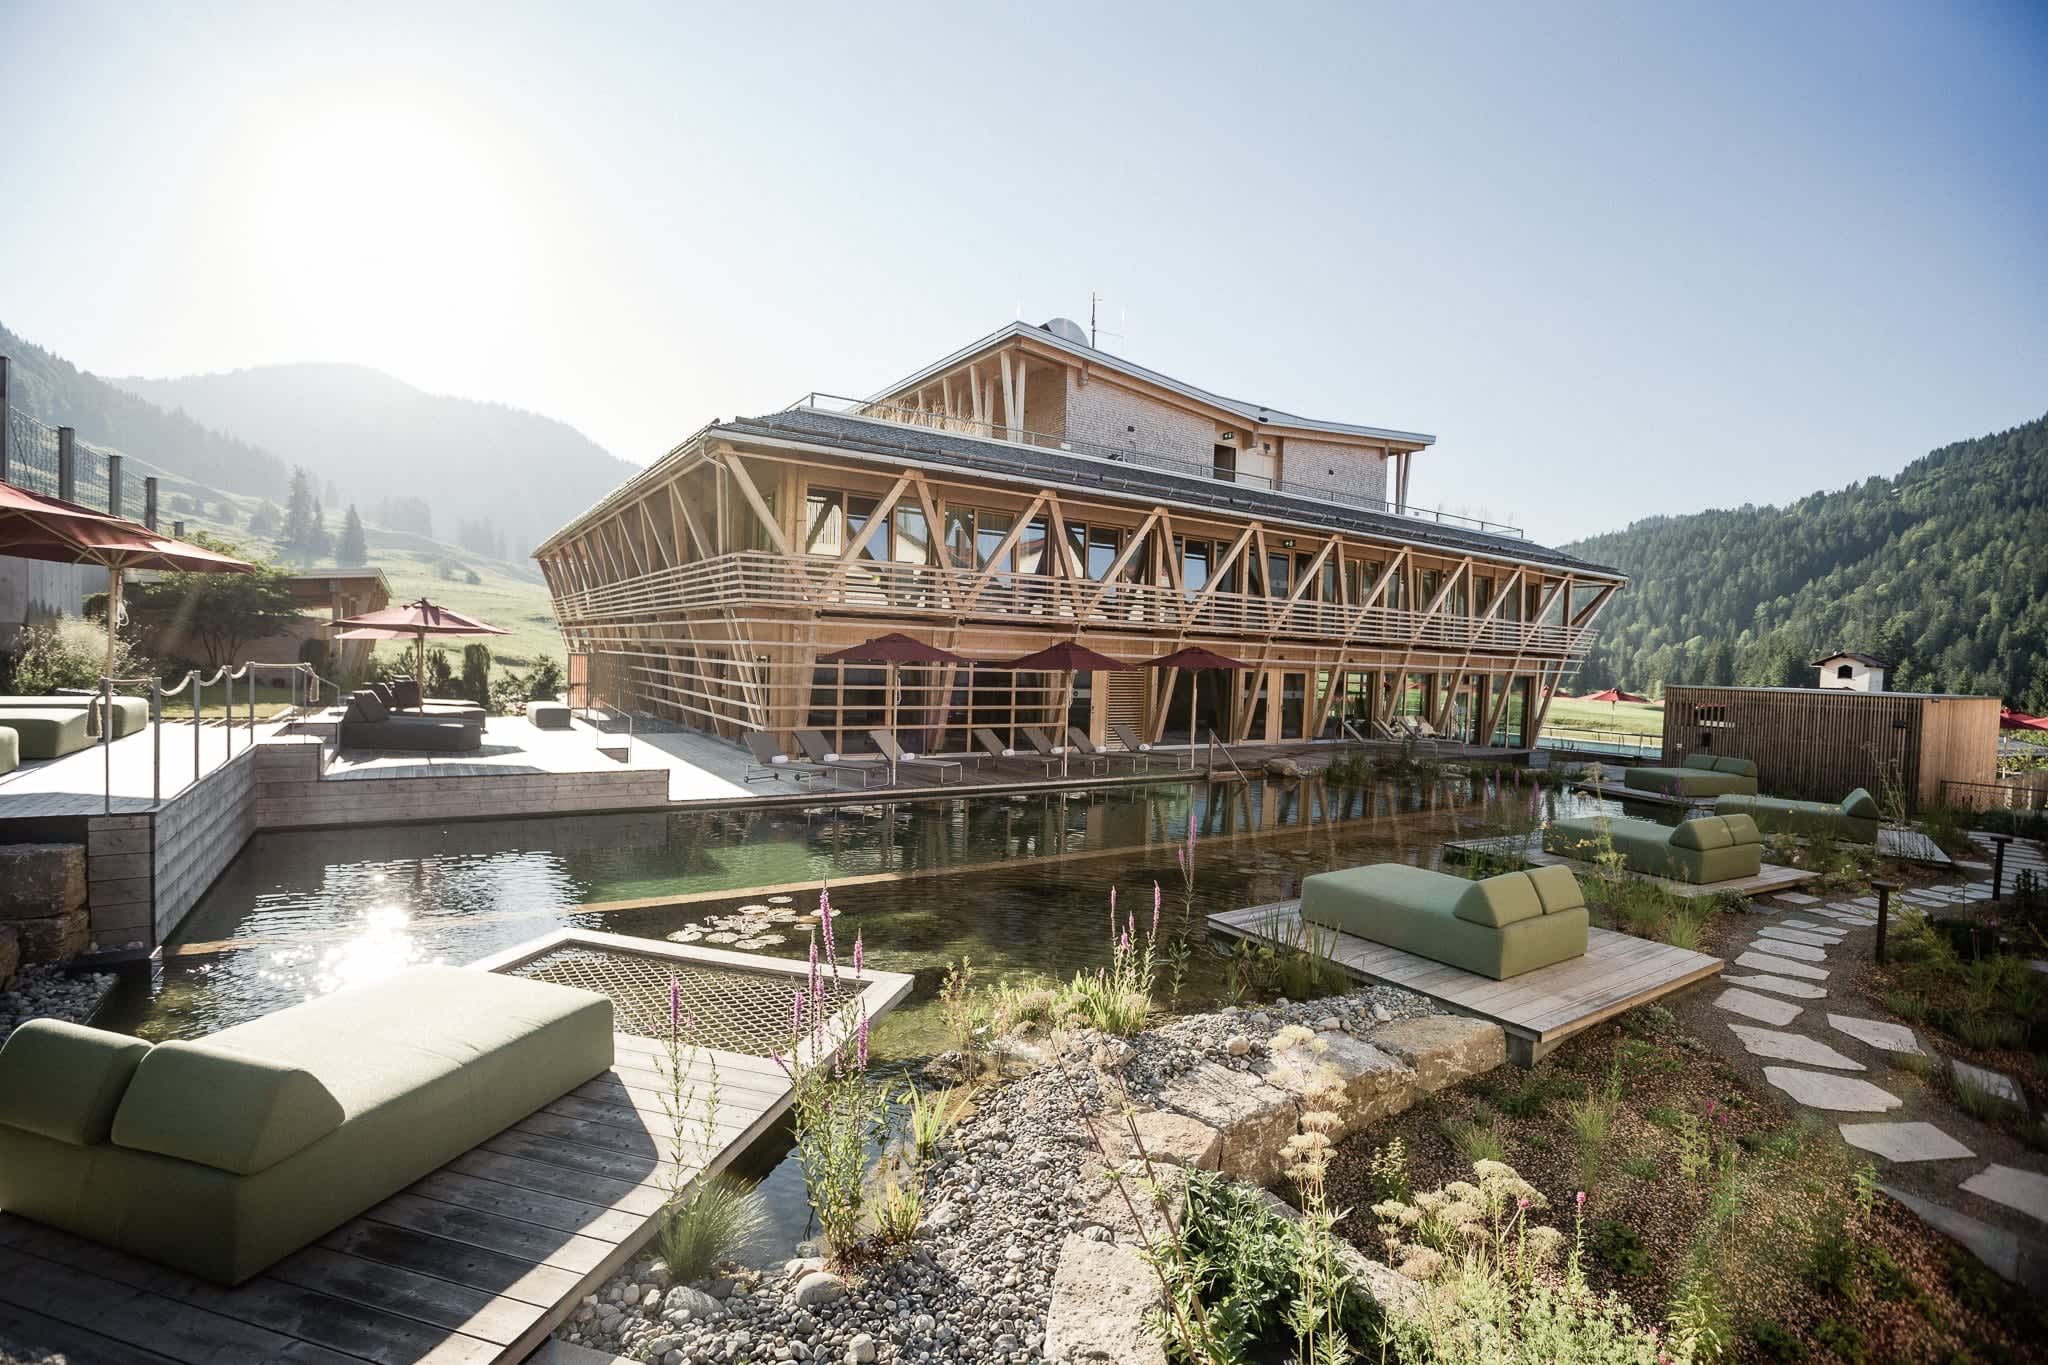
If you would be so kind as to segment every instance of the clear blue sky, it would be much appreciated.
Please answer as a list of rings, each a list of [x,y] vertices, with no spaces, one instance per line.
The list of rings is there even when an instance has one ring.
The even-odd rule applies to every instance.
[[[772,409],[810,389],[864,393],[1011,319],[1084,314],[1096,289],[1124,335],[1109,346],[1192,383],[1309,414],[1438,433],[1413,477],[1416,500],[1518,521],[1551,541],[1715,503],[1777,501],[1898,467],[1932,447],[2048,412],[2048,10],[2037,4],[1167,6],[613,5],[113,7],[12,3],[0,12],[3,215],[0,321],[98,373],[176,374],[296,360],[361,361],[431,390],[504,401],[559,417],[642,463],[710,418]]]

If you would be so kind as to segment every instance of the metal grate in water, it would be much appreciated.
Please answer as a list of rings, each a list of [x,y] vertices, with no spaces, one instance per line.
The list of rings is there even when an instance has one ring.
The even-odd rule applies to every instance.
[[[616,1030],[649,1038],[667,1038],[671,1026],[671,979],[680,984],[684,1039],[694,1045],[759,1056],[788,1051],[792,995],[805,984],[801,975],[749,970],[570,944],[510,969],[511,974],[601,993],[613,999]],[[834,1012],[857,997],[862,987],[849,980],[834,984],[828,976],[823,984],[827,1009]]]

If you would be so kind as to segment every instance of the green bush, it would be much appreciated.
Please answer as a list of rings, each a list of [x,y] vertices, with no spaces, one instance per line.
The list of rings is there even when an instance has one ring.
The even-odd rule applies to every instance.
[[[1588,1248],[1595,1262],[1620,1276],[1632,1278],[1649,1274],[1654,1266],[1640,1235],[1636,1230],[1616,1220],[1600,1220],[1593,1224]]]
[[[1866,1357],[1866,1347],[1861,1331],[1850,1325],[1831,1318],[1820,1323],[1814,1334],[1817,1342],[1833,1351],[1851,1365],[1859,1365]]]
[[[1769,1320],[1758,1320],[1751,1323],[1745,1332],[1757,1355],[1769,1360],[1788,1362],[1804,1360],[1808,1354],[1805,1346],[1797,1337],[1777,1322]]]
[[[676,1283],[688,1283],[708,1275],[721,1260],[727,1259],[765,1225],[765,1214],[756,1192],[731,1177],[720,1173],[700,1183],[687,1198],[665,1214],[658,1233],[659,1255]]]
[[[1810,1240],[1801,1269],[1801,1275],[1817,1292],[1846,1296],[1853,1290],[1856,1268],[1856,1249],[1840,1218],[1836,1216],[1819,1219],[1810,1230]]]
[[[90,690],[97,688],[106,664],[107,635],[102,627],[77,618],[65,618],[24,627],[17,637],[10,690],[19,695],[41,695],[69,689]],[[113,674],[118,677],[134,676],[149,669],[134,654],[127,642],[116,637]]]

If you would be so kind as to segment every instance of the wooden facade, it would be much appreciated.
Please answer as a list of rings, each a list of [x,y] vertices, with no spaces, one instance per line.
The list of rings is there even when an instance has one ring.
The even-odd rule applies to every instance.
[[[1254,666],[1200,678],[1194,741],[1293,742],[1417,715],[1449,737],[1526,744],[1550,694],[1584,658],[1595,616],[1624,579],[1517,539],[1281,488],[1247,488],[1233,476],[1146,463],[1141,451],[1090,454],[995,420],[1035,410],[1019,363],[995,368],[1008,401],[992,408],[986,391],[961,418],[894,420],[875,409],[827,415],[803,408],[706,428],[551,538],[536,552],[572,654],[586,656],[591,697],[726,736],[817,727],[843,752],[860,752],[891,710],[883,669],[817,664],[817,656],[895,630],[991,665],[1069,638],[1133,663],[1197,644]],[[1159,670],[1059,676],[957,666],[901,669],[893,708],[905,747],[923,754],[971,749],[973,727],[994,728],[1015,748],[1018,727],[1080,725],[1096,744],[1116,745],[1112,723],[1124,723],[1153,743],[1187,742],[1192,677]],[[942,374],[928,387],[956,410],[969,400]],[[1029,391],[1057,393],[1074,382],[1055,375]],[[1318,463],[1346,472],[1326,442]]]
[[[1662,761],[1672,765],[1697,752],[1751,759],[1758,765],[1760,789],[1773,795],[1834,802],[1860,786],[1882,799],[1888,787],[1904,791],[1909,813],[1942,800],[1942,782],[1989,783],[1995,779],[2000,699],[1987,697],[1794,688],[1673,687],[1666,689]]]

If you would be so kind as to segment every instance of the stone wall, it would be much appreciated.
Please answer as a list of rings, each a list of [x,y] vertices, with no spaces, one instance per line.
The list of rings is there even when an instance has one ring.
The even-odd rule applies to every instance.
[[[0,981],[12,976],[15,966],[65,960],[86,950],[90,932],[87,913],[86,849],[78,844],[0,844],[0,936],[10,941],[0,947]]]
[[[256,751],[251,831],[562,814],[668,807],[667,770],[621,768],[614,772],[543,773],[507,771],[486,777],[429,777],[325,779],[320,776],[320,746],[308,744],[263,745]]]
[[[1137,394],[1097,374],[1082,384],[1078,371],[1068,370],[1065,436],[1071,441],[1166,456],[1207,467],[1212,463],[1218,428],[1212,420]]]
[[[1282,446],[1280,475],[1290,488],[1324,489],[1383,501],[1387,499],[1387,464],[1383,448],[1362,445],[1288,437]]]
[[[153,923],[156,942],[161,942],[185,916],[246,843],[255,826],[252,807],[259,761],[274,746],[243,750],[155,816],[153,856],[155,887]],[[318,745],[304,744],[291,747],[317,753]]]

